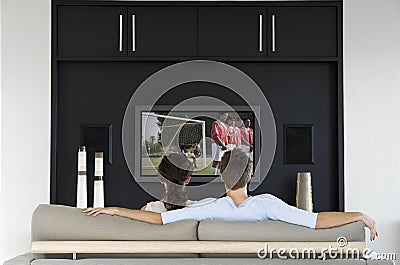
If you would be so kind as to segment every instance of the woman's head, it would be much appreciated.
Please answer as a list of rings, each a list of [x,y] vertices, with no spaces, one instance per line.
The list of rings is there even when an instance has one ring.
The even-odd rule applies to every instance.
[[[164,155],[158,167],[158,170],[160,177],[161,182],[164,184],[165,189],[164,204],[167,210],[171,210],[185,207],[188,197],[184,186],[189,183],[191,174],[193,169],[193,165],[183,154],[179,153],[170,153]]]

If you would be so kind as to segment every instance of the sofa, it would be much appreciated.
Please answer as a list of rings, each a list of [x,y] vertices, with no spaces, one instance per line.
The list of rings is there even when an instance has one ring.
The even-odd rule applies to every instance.
[[[365,228],[363,222],[356,222],[338,227],[327,229],[312,229],[277,221],[235,222],[206,220],[199,222],[192,220],[187,220],[160,226],[140,222],[117,216],[101,215],[94,217],[83,214],[79,208],[57,205],[39,205],[33,213],[31,231],[32,247],[31,251],[6,261],[3,265],[29,265],[99,264],[164,265],[188,264],[192,265],[205,264],[221,265],[226,264],[246,264],[250,265],[265,264],[283,265],[300,264],[341,264],[346,265],[355,264],[382,265],[394,263],[390,261],[368,260],[363,258],[362,254],[345,255],[345,250],[357,249],[361,251],[365,248]],[[326,249],[330,245],[337,248],[336,255],[327,255]],[[308,252],[306,256],[296,255],[296,248],[299,253],[308,248],[313,248],[316,252]],[[286,250],[278,253],[279,248]]]

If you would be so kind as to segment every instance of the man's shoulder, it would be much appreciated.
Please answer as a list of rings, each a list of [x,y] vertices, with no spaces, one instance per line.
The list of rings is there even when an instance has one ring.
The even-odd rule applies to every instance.
[[[276,201],[278,202],[282,200],[277,197],[271,194],[265,193],[266,194],[261,194],[254,196],[253,196],[256,201],[259,200],[266,201],[264,200],[272,201]]]

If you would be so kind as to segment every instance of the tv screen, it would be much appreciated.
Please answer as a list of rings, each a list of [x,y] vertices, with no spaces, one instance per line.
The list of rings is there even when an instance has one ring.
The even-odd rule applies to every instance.
[[[157,176],[157,168],[164,154],[175,152],[179,152],[186,156],[189,161],[193,163],[193,172],[192,176],[208,176],[217,175],[220,173],[212,168],[213,161],[219,161],[226,150],[230,150],[236,147],[240,148],[247,153],[251,160],[254,160],[254,154],[253,150],[255,145],[254,128],[254,113],[250,111],[231,112],[215,111],[196,111],[192,112],[180,111],[141,111],[141,162],[140,167],[142,176]]]

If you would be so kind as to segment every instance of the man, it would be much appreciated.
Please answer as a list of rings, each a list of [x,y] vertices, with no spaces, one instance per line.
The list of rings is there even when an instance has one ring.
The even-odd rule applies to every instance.
[[[327,212],[313,213],[305,211],[289,205],[273,195],[267,194],[252,196],[247,196],[247,185],[250,180],[252,171],[252,164],[248,156],[240,148],[236,148],[231,151],[226,152],[221,161],[221,177],[226,189],[226,196],[212,201],[208,203],[193,205],[182,209],[159,213],[125,209],[116,207],[83,209],[82,211],[88,215],[96,216],[99,214],[105,214],[122,216],[135,220],[159,225],[166,224],[177,221],[190,219],[199,221],[204,220],[254,221],[265,220],[278,220],[315,229],[329,228],[342,225],[361,220],[370,230],[370,240],[374,240],[378,235],[375,221],[363,213],[357,212]]]
[[[241,149],[250,156],[250,155],[253,150],[253,130],[254,129],[250,128],[251,123],[250,119],[246,119],[242,122],[244,123],[244,127],[241,128]]]
[[[212,144],[212,159],[213,159],[211,171],[212,175],[219,175],[220,173],[219,168],[219,164],[224,153],[227,149],[228,141],[228,129],[225,123],[228,117],[228,113],[218,113],[218,118],[212,124],[211,132]]]
[[[231,150],[236,147],[235,126],[234,128],[234,117],[233,117],[230,115],[229,115],[226,121],[226,123],[228,131],[228,150]]]
[[[239,117],[241,116],[237,116],[234,120],[234,124],[233,129],[234,127],[234,133],[233,142],[235,142],[236,147],[241,147],[241,128],[243,125],[243,120]]]

